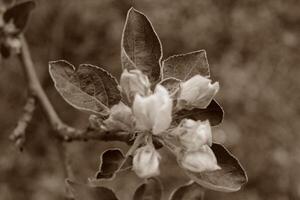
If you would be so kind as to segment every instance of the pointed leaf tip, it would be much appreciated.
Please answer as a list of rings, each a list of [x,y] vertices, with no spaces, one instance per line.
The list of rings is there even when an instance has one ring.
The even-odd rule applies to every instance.
[[[132,7],[128,11],[127,16],[124,27],[122,36],[121,49],[121,60],[123,69],[140,69],[143,73],[147,75],[151,82],[153,83],[157,82],[160,78],[160,64],[162,56],[162,48],[161,43],[150,21],[145,14],[137,10]]]

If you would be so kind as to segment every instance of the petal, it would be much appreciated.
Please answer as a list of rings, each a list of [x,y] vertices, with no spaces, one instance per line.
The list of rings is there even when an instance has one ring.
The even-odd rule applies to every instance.
[[[103,121],[103,122],[109,130],[123,130],[128,131],[133,129],[133,117],[132,110],[122,102],[121,102],[118,104],[114,105],[111,109],[109,118]]]
[[[147,107],[145,104],[147,103],[146,98],[142,97],[138,94],[135,97],[133,105],[133,111],[136,121],[136,128],[140,130],[150,130],[151,128],[152,127],[148,117],[147,108]]]
[[[182,158],[181,163],[182,167],[191,171],[195,172],[212,171],[220,169],[220,167],[218,166],[216,158],[213,152],[208,145],[204,145],[200,150],[196,151],[185,152]]]
[[[157,105],[158,110],[156,111],[155,115],[156,115],[154,119],[152,120],[155,120],[152,131],[156,135],[164,131],[170,126],[172,119],[172,105],[173,101],[171,99],[167,90],[162,86],[161,85],[157,85],[155,91],[155,95],[156,93],[159,97],[159,105]]]
[[[155,176],[159,174],[159,163],[161,158],[159,154],[152,145],[146,145],[137,149],[135,155],[133,159],[133,169],[138,176],[142,178],[147,178],[153,176]]]
[[[217,82],[213,84],[211,84],[211,80],[205,77],[198,75],[196,75],[187,81],[181,84],[181,92],[178,99],[178,105],[179,109],[187,108],[189,109],[192,107],[202,108],[206,108],[209,104],[218,91],[219,89],[219,83]]]

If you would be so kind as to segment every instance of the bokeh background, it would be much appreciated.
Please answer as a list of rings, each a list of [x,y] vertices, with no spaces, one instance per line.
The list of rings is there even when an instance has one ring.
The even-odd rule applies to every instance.
[[[37,0],[37,7],[32,14],[26,33],[38,74],[49,97],[60,115],[68,123],[82,128],[86,125],[88,116],[77,111],[63,101],[59,94],[55,91],[49,76],[47,63],[51,60],[66,59],[74,64],[89,63],[105,67],[116,76],[120,76],[120,44],[121,34],[127,11],[132,5],[147,14],[154,26],[163,44],[164,58],[176,54],[202,49],[207,51],[213,79],[220,82],[222,88],[216,97],[225,110],[225,118],[223,123],[213,130],[215,140],[224,144],[238,157],[248,173],[249,183],[238,192],[232,193],[207,192],[206,199],[245,200],[292,200],[300,199],[300,121],[300,1],[296,0],[200,0],[138,0],[134,1],[118,0]],[[7,60],[1,60],[0,68],[0,200],[18,200],[22,199],[41,200],[63,199],[64,189],[64,172],[59,151],[61,145],[53,138],[46,120],[39,107],[36,112],[33,120],[28,129],[27,140],[24,151],[20,153],[7,139],[15,126],[27,96],[26,81],[19,63],[14,57]],[[94,175],[98,167],[100,154],[107,146],[118,146],[126,150],[126,145],[119,143],[110,144],[103,142],[76,142],[67,145],[76,178],[82,181]],[[172,183],[177,180],[175,176],[178,172],[171,162],[165,161],[169,170],[164,172]],[[117,183],[120,190],[126,190],[121,187],[134,181],[127,180],[126,184]]]

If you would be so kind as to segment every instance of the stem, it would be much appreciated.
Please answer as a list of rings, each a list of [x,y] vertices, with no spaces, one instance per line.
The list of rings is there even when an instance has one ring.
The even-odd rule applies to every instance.
[[[19,119],[16,128],[15,128],[10,136],[10,140],[12,140],[18,148],[22,151],[26,138],[26,129],[29,123],[31,122],[34,111],[36,107],[36,100],[34,97],[30,96],[31,97],[28,97],[27,101],[23,109],[24,110],[22,115]]]
[[[23,67],[28,83],[29,91],[32,96],[36,97],[38,101],[41,105],[54,132],[56,137],[64,141],[68,142],[76,140],[83,141],[91,140],[114,141],[121,141],[129,143],[132,135],[124,132],[110,132],[105,130],[101,130],[87,129],[83,130],[77,129],[66,124],[62,121],[56,112],[52,104],[49,100],[44,90],[41,85],[36,72],[31,56],[30,51],[25,38],[22,34],[20,37],[22,45],[21,51],[19,57],[21,63]]]

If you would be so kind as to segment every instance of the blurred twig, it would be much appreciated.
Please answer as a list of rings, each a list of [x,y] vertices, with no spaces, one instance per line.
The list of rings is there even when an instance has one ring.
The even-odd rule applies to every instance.
[[[48,120],[56,134],[54,135],[59,139],[68,142],[77,140],[82,141],[92,140],[111,141],[122,141],[128,143],[132,137],[128,133],[122,132],[109,132],[105,130],[85,129],[86,130],[77,129],[66,124],[61,120],[47,96],[41,85],[35,70],[34,64],[31,57],[29,48],[26,41],[25,37],[21,35],[22,48],[19,57],[27,78],[29,90],[31,95],[35,97],[41,105]]]
[[[15,141],[16,146],[22,151],[26,138],[26,129],[32,118],[34,111],[36,107],[36,101],[34,97],[30,96],[28,98],[23,110],[25,110],[24,111],[21,117],[19,119],[16,128],[15,128],[10,136],[10,138],[14,143]]]

